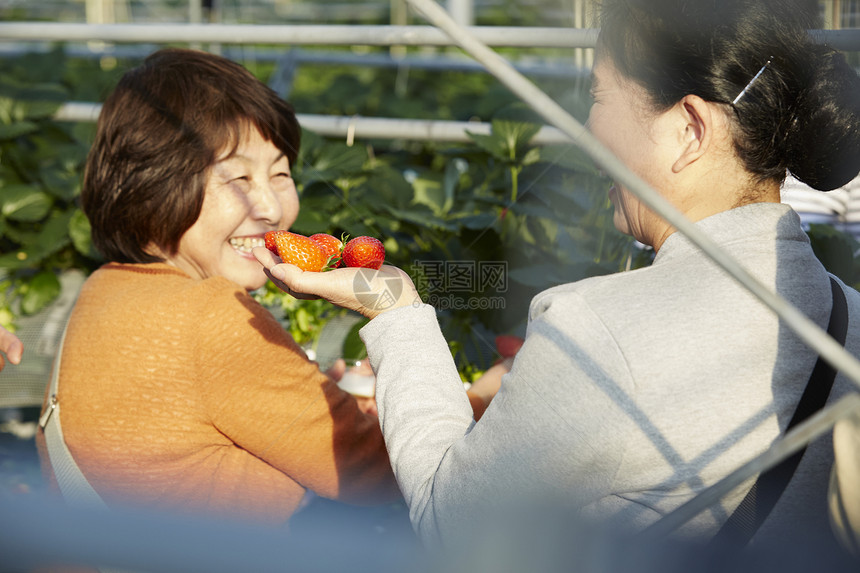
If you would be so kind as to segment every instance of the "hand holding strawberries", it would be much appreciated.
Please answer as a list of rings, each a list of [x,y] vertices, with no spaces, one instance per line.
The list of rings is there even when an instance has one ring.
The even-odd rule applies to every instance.
[[[382,243],[373,237],[359,237],[346,242],[338,254],[327,254],[314,238],[281,231],[274,231],[266,235],[266,248],[256,247],[253,252],[258,261],[265,267],[266,273],[278,287],[297,298],[308,298],[312,296],[323,298],[338,306],[359,312],[370,319],[385,311],[421,302],[410,276],[398,268],[383,264],[385,254]],[[324,235],[340,243],[335,237]],[[384,299],[385,304],[376,304]]]

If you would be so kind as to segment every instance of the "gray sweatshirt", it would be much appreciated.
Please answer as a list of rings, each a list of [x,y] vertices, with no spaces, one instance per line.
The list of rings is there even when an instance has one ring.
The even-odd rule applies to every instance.
[[[479,423],[473,421],[470,406],[432,307],[420,305],[384,313],[360,331],[377,377],[377,399],[381,426],[397,480],[409,505],[412,524],[427,543],[443,542],[483,523],[497,507],[509,502],[543,504],[580,510],[582,515],[629,530],[641,530],[766,449],[783,433],[816,362],[816,355],[752,295],[721,270],[678,232],[667,239],[650,267],[558,286],[536,296],[531,305],[526,340],[501,388]],[[814,255],[796,214],[782,204],[754,204],[718,214],[698,222],[698,226],[754,275],[826,330],[832,303],[828,275]],[[828,435],[811,444],[791,484],[757,538],[781,534],[794,527],[826,527],[826,491],[832,452]],[[684,526],[681,536],[712,535],[745,495],[751,481]],[[855,356],[860,350],[860,321],[851,321],[846,345]],[[831,402],[855,387],[840,375],[831,394]],[[850,317],[860,311],[860,294],[846,287]]]

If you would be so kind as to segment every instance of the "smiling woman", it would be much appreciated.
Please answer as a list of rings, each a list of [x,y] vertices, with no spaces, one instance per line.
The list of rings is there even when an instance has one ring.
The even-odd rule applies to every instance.
[[[270,230],[290,227],[298,214],[298,196],[290,172],[290,164],[285,154],[264,138],[258,129],[248,126],[242,132],[238,145],[234,151],[218,159],[206,181],[204,200],[198,219],[183,235],[175,252],[163,254],[164,260],[198,279],[219,276],[227,278],[249,290],[260,288],[267,279],[260,265],[250,252],[254,246],[263,246],[263,235]]]
[[[377,420],[336,384],[337,372],[322,373],[274,318],[248,294],[268,279],[250,252],[268,230],[290,227],[298,212],[298,197],[290,172],[299,148],[300,129],[291,106],[239,65],[221,57],[195,51],[170,49],[154,53],[140,66],[126,73],[104,105],[86,170],[81,202],[92,227],[93,240],[108,262],[89,277],[73,310],[57,365],[59,374],[57,396],[66,446],[85,479],[108,506],[126,504],[284,523],[297,508],[308,489],[326,497],[364,505],[399,498]],[[41,431],[37,438],[45,472],[53,482],[58,462]]]

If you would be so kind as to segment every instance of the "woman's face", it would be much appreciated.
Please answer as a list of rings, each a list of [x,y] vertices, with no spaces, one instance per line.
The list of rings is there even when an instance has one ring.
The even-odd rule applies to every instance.
[[[204,200],[199,217],[181,238],[178,250],[174,255],[166,257],[169,263],[183,270],[194,278],[201,279],[219,276],[231,280],[247,290],[252,290],[262,287],[267,279],[259,262],[252,255],[252,247],[264,245],[264,233],[277,229],[288,229],[295,220],[299,209],[298,198],[287,157],[270,141],[266,141],[253,125],[244,130],[235,153],[229,157],[222,157],[211,167],[206,184]]]
[[[666,164],[660,152],[660,139],[668,134],[659,114],[649,111],[646,93],[638,84],[621,76],[608,57],[598,57],[593,68],[592,104],[587,125],[592,134],[630,168],[635,173],[658,190],[663,188],[660,168]],[[608,193],[614,208],[613,223],[618,230],[646,244],[651,244],[664,226],[661,219],[641,203],[635,196],[622,186],[614,184]]]

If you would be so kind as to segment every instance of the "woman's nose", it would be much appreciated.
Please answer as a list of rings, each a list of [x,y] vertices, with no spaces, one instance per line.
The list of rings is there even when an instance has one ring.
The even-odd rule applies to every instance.
[[[279,202],[277,193],[268,183],[260,186],[255,190],[253,208],[252,212],[254,217],[266,221],[267,223],[276,224],[281,220],[282,214],[281,204]]]

